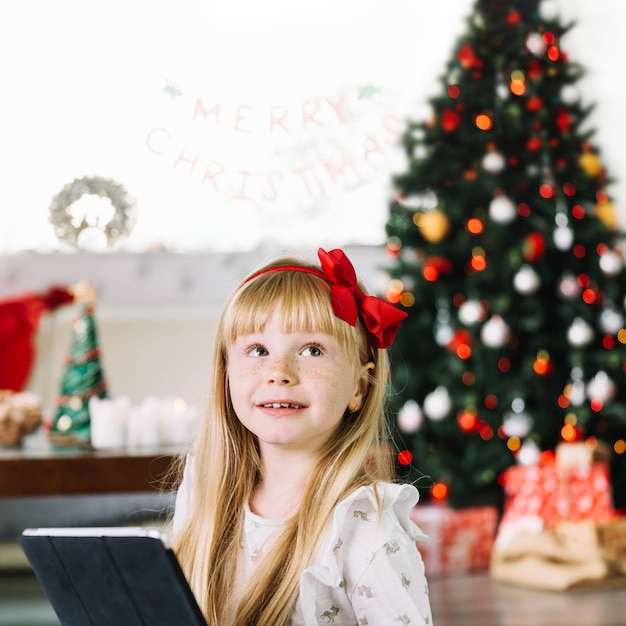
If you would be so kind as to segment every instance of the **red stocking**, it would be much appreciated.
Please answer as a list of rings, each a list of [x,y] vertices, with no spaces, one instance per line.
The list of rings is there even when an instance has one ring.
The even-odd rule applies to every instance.
[[[41,315],[46,312],[73,301],[73,296],[65,287],[54,287],[41,294],[28,294],[9,300],[0,301],[0,389],[6,389],[14,391],[21,391],[27,384],[35,356],[34,337]]]

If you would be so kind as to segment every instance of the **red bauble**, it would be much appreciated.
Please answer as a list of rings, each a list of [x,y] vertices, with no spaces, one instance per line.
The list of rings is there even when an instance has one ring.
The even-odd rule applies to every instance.
[[[507,17],[506,21],[508,25],[515,25],[519,23],[521,19],[520,13],[514,10],[512,10]]]
[[[546,250],[546,241],[542,234],[538,232],[533,232],[524,239],[522,253],[525,260],[529,262],[535,262],[540,260],[544,257]]]
[[[457,59],[461,65],[464,69],[477,68],[481,68],[483,65],[482,61],[477,57],[475,55],[472,46],[467,43],[462,46],[457,55]]]
[[[471,333],[466,329],[461,328],[454,333],[450,341],[446,345],[446,349],[453,353],[458,351],[457,350],[460,345],[471,345],[473,341],[473,337]]]
[[[459,126],[461,122],[461,118],[459,114],[455,111],[449,110],[443,110],[441,118],[441,125],[444,131],[448,132],[452,132],[456,130]]]

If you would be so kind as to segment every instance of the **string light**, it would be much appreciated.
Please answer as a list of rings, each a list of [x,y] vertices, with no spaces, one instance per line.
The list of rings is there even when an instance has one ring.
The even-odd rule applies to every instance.
[[[524,72],[521,70],[514,70],[511,74],[510,88],[511,92],[516,95],[520,96],[524,94],[526,90],[526,81]]]
[[[466,228],[468,232],[474,235],[477,235],[483,232],[484,228],[483,222],[478,218],[470,218],[466,224]]]
[[[448,494],[448,488],[446,484],[440,482],[440,483],[434,483],[431,493],[433,500],[441,501],[445,500]]]
[[[475,124],[478,129],[484,131],[490,130],[493,126],[493,120],[490,114],[484,112],[477,115],[475,119]]]

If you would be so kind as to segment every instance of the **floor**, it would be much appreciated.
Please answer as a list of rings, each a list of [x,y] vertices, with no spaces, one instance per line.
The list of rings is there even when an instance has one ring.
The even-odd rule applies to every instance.
[[[544,592],[498,584],[491,581],[486,573],[476,575],[434,579],[430,581],[430,594],[435,626],[626,626],[626,585],[613,588],[562,592]],[[0,623],[4,626],[59,626],[59,623],[33,575],[22,572],[0,573]]]

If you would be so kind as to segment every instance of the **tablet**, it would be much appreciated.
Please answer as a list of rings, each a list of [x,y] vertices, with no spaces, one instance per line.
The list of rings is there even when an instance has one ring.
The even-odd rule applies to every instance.
[[[171,626],[177,624],[196,626],[207,626],[165,533],[158,529],[139,527],[100,528],[39,528],[24,530],[18,540],[39,582],[63,626]]]

